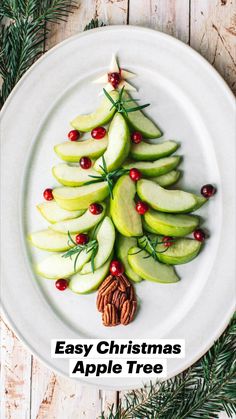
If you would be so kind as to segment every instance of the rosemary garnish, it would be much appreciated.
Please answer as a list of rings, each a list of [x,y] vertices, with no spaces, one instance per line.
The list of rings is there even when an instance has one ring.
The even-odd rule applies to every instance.
[[[138,251],[134,253],[131,253],[131,255],[137,254],[145,250],[149,253],[149,255],[142,257],[145,259],[152,257],[154,260],[158,261],[158,253],[165,253],[168,249],[168,247],[167,247],[163,250],[157,250],[157,246],[160,244],[164,245],[163,244],[163,241],[159,241],[159,237],[153,238],[147,235],[145,235],[139,239],[139,244],[142,248]],[[169,239],[168,242],[174,243],[175,241],[174,237],[173,239]]]
[[[108,183],[109,193],[111,198],[113,199],[113,189],[115,181],[121,176],[129,172],[129,170],[127,169],[120,168],[115,170],[111,172],[108,172],[108,171],[104,156],[102,156],[102,165],[99,166],[101,169],[103,173],[100,175],[88,175],[95,180],[88,181],[83,185],[87,185],[106,181]]]
[[[83,245],[79,245],[75,242],[71,236],[70,232],[68,230],[68,238],[69,238],[68,242],[69,246],[71,242],[71,247],[67,252],[62,255],[62,257],[68,258],[68,257],[72,258],[72,256],[76,254],[76,257],[74,263],[74,270],[76,273],[76,266],[78,258],[82,251],[86,251],[86,253],[88,253],[92,252],[91,257],[91,262],[92,272],[94,273],[95,268],[94,265],[94,260],[97,253],[98,248],[98,244],[97,240],[93,237],[89,242]]]
[[[129,108],[126,108],[125,105],[126,103],[133,102],[133,99],[131,99],[123,100],[124,86],[123,86],[119,93],[119,96],[116,102],[104,88],[103,91],[106,96],[110,101],[112,104],[111,111],[114,107],[118,113],[124,113],[127,117],[128,115],[128,113],[138,111],[150,106],[150,104],[147,104]],[[136,101],[138,100],[140,99],[136,99]]]

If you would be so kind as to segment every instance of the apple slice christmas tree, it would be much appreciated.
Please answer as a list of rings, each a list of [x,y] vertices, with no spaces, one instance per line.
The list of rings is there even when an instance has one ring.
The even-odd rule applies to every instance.
[[[104,326],[126,325],[134,319],[137,306],[137,300],[132,282],[138,285],[143,280],[152,281],[153,285],[178,283],[180,278],[173,265],[187,263],[198,256],[206,236],[204,230],[200,228],[200,217],[191,213],[201,207],[217,191],[213,185],[208,184],[201,187],[201,195],[179,189],[169,189],[179,180],[181,172],[177,168],[181,162],[181,157],[174,154],[179,146],[178,141],[168,140],[157,140],[163,133],[146,112],[147,104],[141,104],[129,94],[137,96],[137,90],[129,80],[135,77],[134,73],[121,68],[113,55],[109,71],[95,79],[94,84],[104,84],[100,101],[96,109],[76,116],[71,123],[73,128],[68,134],[68,140],[55,145],[54,150],[57,156],[61,161],[52,168],[52,172],[59,185],[53,189],[47,188],[44,192],[45,201],[37,206],[40,213],[49,224],[39,231],[29,234],[28,238],[31,245],[41,250],[55,253],[43,258],[36,266],[36,272],[43,277],[56,280],[56,288],[62,291],[68,288],[75,293],[84,294],[98,290],[97,299],[97,309],[102,313]]]

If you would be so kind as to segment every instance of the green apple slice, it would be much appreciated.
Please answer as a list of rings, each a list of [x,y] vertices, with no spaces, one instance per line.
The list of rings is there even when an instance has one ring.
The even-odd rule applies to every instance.
[[[94,259],[94,269],[96,270],[101,267],[105,263],[112,253],[115,241],[115,229],[111,220],[107,215],[101,223],[96,237],[98,244],[98,250],[96,255]],[[90,262],[84,265],[81,271],[81,274],[87,274],[92,272],[92,266]]]
[[[132,270],[129,264],[128,259],[128,252],[130,248],[137,245],[137,240],[136,238],[126,237],[119,235],[116,243],[116,247],[117,257],[119,258],[123,265],[125,269],[125,273],[129,278],[130,279],[135,282],[139,282],[142,281],[142,278]]]
[[[150,233],[156,234],[156,231],[152,228],[146,223],[144,218],[142,218],[142,222],[143,228],[144,230]]]
[[[207,198],[202,197],[204,196],[199,195],[195,195],[196,203],[195,207],[191,210],[194,211],[196,211],[198,209],[208,201]]]
[[[129,124],[133,130],[141,132],[145,139],[146,138],[157,138],[163,135],[160,129],[146,116],[145,116],[141,110],[137,110],[139,111],[132,112],[128,112],[128,114],[126,117]],[[126,100],[131,100],[131,101],[125,103],[125,108],[127,109],[136,107],[139,105],[133,100],[130,99],[132,98],[126,93],[128,92],[124,92],[123,95],[123,99]]]
[[[101,104],[96,110],[96,111],[90,114],[77,116],[74,120],[72,120],[71,124],[77,131],[87,132],[98,126],[108,123],[114,114],[115,112],[115,107],[112,108],[112,105],[109,99],[105,96],[102,100]],[[108,93],[114,101],[118,100],[119,95],[118,91],[114,90]]]
[[[91,213],[88,209],[83,215],[78,218],[67,220],[50,225],[49,228],[56,232],[67,234],[68,232],[73,233],[79,233],[86,232],[90,230],[96,226],[105,216],[105,204],[102,204],[103,208],[103,210],[100,214],[96,215]]]
[[[199,217],[194,215],[176,214],[172,214],[164,213],[156,211],[149,209],[144,215],[144,219],[146,223],[155,233],[170,236],[175,236],[180,237],[189,234],[195,230],[199,224]]]
[[[138,246],[134,246],[129,250],[128,255],[128,261],[132,269],[139,275],[144,279],[155,282],[164,283],[174,283],[180,280],[179,279],[172,266],[165,265],[155,260],[151,257],[149,255],[145,250],[139,251],[141,250]]]
[[[138,144],[132,144],[131,149],[131,156],[134,160],[143,161],[153,161],[160,158],[165,157],[170,155],[176,151],[178,147],[178,144],[174,141],[169,140],[171,141],[166,141],[161,143],[153,144],[148,143],[144,141]]]
[[[135,203],[134,199],[136,192],[136,188],[135,184],[128,175],[124,175],[119,178],[113,190],[113,198],[110,203],[110,210],[113,221],[118,231],[125,236],[129,237],[142,235],[142,226],[141,217],[138,213],[135,208]]]
[[[138,169],[142,174],[143,175],[147,177],[155,177],[169,172],[176,167],[177,167],[180,162],[181,158],[180,156],[173,156],[171,157],[167,157],[151,162],[142,161],[131,163],[125,164],[122,166],[126,169],[130,169],[134,167]]]
[[[96,290],[100,285],[102,282],[106,277],[109,271],[110,261],[111,263],[111,256],[100,268],[94,271],[94,273],[83,274],[79,273],[73,275],[69,283],[69,286],[70,290],[78,294],[86,294]]]
[[[92,180],[91,176],[97,176],[98,174],[93,168],[85,170],[80,167],[66,164],[67,163],[61,163],[53,167],[52,172],[57,181],[63,185],[68,186],[81,186],[88,182]]]
[[[96,202],[103,201],[109,194],[109,190],[107,182],[101,182],[83,186],[77,187],[58,187],[53,190],[53,194],[54,198],[59,205],[63,208],[70,211],[75,210],[87,209],[91,203]]]
[[[112,171],[120,167],[120,166],[128,156],[130,149],[130,135],[128,127],[126,121],[120,113],[116,113],[110,125],[108,135],[109,140],[107,149],[103,156],[105,160],[106,166],[108,171]],[[102,172],[101,165],[103,168],[103,161],[101,157],[95,162],[94,168],[99,172]]]
[[[108,143],[108,137],[106,136],[100,140],[90,139],[82,141],[76,142],[69,142],[71,141],[64,142],[55,146],[54,150],[59,157],[63,160],[69,162],[79,162],[82,156],[86,156],[93,159],[100,157],[105,151],[107,147]]]
[[[168,190],[163,188],[159,185],[150,180],[142,179],[137,182],[137,192],[140,198],[148,203],[152,208],[163,212],[176,213],[191,212],[196,205],[197,201],[194,194],[186,192],[179,190]]]
[[[157,245],[157,251],[165,253],[157,253],[159,260],[163,263],[170,265],[182,264],[187,263],[194,259],[198,254],[202,246],[202,242],[188,238],[182,238],[177,240],[167,249],[162,245]]]
[[[70,219],[76,218],[83,214],[86,210],[78,210],[70,211],[63,209],[59,206],[55,200],[50,201],[44,202],[38,205],[37,206],[38,211],[39,210],[41,214],[48,222],[53,223],[54,223]]]
[[[181,174],[181,172],[177,170],[173,170],[163,175],[157,176],[158,177],[153,177],[152,180],[153,181],[157,183],[161,186],[163,187],[167,187],[172,185],[176,183],[179,179]]]
[[[82,269],[85,263],[89,261],[91,257],[91,252],[87,253],[84,249],[79,255],[76,262],[76,264],[74,267],[75,260],[78,254],[75,254],[70,257],[64,258],[62,253],[52,255],[38,263],[36,266],[36,272],[41,276],[50,279],[54,279],[67,278],[71,276],[76,272]]]
[[[31,233],[28,237],[28,239],[31,243],[34,246],[45,251],[60,252],[68,250],[71,246],[68,240],[68,236],[48,229],[44,229],[46,230],[43,230]]]

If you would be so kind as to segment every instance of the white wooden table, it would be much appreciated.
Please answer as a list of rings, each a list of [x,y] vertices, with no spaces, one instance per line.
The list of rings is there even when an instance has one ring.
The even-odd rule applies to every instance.
[[[84,26],[93,18],[98,18],[106,24],[130,24],[150,27],[170,34],[180,39],[201,53],[221,74],[235,93],[236,89],[236,0],[78,0],[78,7],[65,23],[53,26],[50,37],[47,42],[46,50],[70,36],[83,30]],[[1,386],[1,418],[6,419],[79,419],[83,418],[94,419],[100,414],[102,408],[106,410],[107,406],[118,401],[122,395],[117,392],[100,390],[94,387],[88,387],[56,375],[35,358],[18,340],[3,319],[2,323]],[[222,415],[222,419],[227,416]]]

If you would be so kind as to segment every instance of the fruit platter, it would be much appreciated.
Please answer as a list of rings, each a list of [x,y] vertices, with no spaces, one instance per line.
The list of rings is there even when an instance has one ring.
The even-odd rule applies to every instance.
[[[93,293],[95,296],[93,309],[101,313],[101,321],[104,326],[126,326],[135,321],[142,301],[139,297],[139,284],[145,282],[151,282],[154,289],[159,283],[163,288],[175,283],[181,283],[182,278],[178,271],[178,265],[189,263],[205,250],[210,232],[206,229],[207,219],[202,226],[202,220],[197,211],[216,194],[216,184],[210,184],[208,180],[195,191],[182,190],[177,184],[183,175],[181,169],[181,163],[184,157],[181,153],[181,141],[164,138],[165,127],[159,127],[158,122],[147,115],[152,104],[144,103],[130,80],[136,77],[134,73],[119,67],[117,58],[113,55],[108,72],[94,79],[94,83],[103,84],[100,94],[100,103],[97,109],[91,109],[91,113],[71,115],[71,129],[66,133],[62,133],[62,140],[66,134],[67,139],[55,145],[53,150],[47,151],[56,154],[58,161],[52,168],[52,174],[58,186],[52,187],[46,184],[43,193],[44,201],[37,204],[38,214],[48,222],[47,228],[27,233],[29,245],[48,253],[33,268],[42,281],[53,280],[55,284],[55,292],[64,291],[82,295]]]

